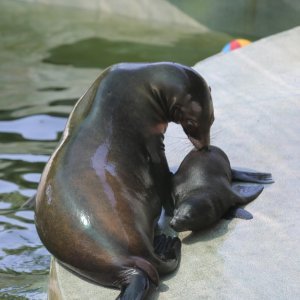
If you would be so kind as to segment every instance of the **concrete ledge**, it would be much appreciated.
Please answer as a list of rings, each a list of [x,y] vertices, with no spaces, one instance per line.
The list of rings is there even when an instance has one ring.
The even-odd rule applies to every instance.
[[[162,280],[156,299],[252,299],[300,299],[299,277],[300,273],[300,203],[299,199],[300,191],[300,159],[299,155],[300,141],[300,27],[262,40],[247,47],[228,54],[218,55],[199,63],[195,67],[207,80],[212,87],[216,116],[214,129],[216,133],[213,143],[224,149],[234,166],[247,167],[259,170],[272,172],[276,182],[265,189],[258,199],[246,207],[255,216],[251,221],[238,220],[222,221],[212,228],[197,234],[185,233],[181,235],[183,242],[181,266],[176,274]],[[53,261],[51,271],[49,299],[113,299],[118,295],[118,291],[108,289],[88,283],[71,274]],[[166,140],[167,155],[171,168],[175,169],[189,149],[188,143],[181,142],[178,138],[185,137],[179,128],[173,125],[169,128]]]

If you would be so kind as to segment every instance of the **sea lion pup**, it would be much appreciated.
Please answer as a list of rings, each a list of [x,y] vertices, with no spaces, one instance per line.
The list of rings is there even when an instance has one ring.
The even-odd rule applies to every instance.
[[[188,230],[197,231],[209,226],[221,219],[231,208],[240,205],[244,205],[255,199],[262,191],[264,187],[261,185],[238,185],[232,186],[232,173],[236,174],[236,170],[232,171],[228,157],[220,148],[213,146],[209,146],[201,151],[193,150],[185,157],[178,170],[173,177],[173,193],[175,200],[175,209],[174,216],[170,222],[170,226],[175,230],[179,232]],[[246,172],[243,177],[243,171],[238,171],[238,178],[261,182],[272,182],[271,174],[265,173]],[[253,217],[247,211],[237,210],[237,216],[247,219]]]
[[[162,236],[154,239],[154,229],[163,205],[170,215],[174,207],[171,196],[170,174],[164,151],[163,138],[168,122],[175,122],[181,124],[188,137],[198,149],[209,145],[209,132],[214,118],[212,101],[210,91],[204,79],[191,68],[175,63],[163,63],[143,64],[123,63],[111,67],[105,70],[81,99],[76,104],[70,116],[61,141],[44,169],[36,196],[35,220],[38,233],[46,248],[65,266],[80,275],[96,283],[121,289],[120,299],[144,299],[152,287],[159,284],[159,274],[169,273],[177,267],[180,255],[180,239]]]

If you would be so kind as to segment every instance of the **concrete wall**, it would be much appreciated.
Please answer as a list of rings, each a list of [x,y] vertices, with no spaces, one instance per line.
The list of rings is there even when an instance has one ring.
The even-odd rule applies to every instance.
[[[213,30],[224,32],[237,36],[243,37],[256,38],[266,36],[289,29],[300,24],[300,1],[296,0],[232,0],[228,1],[212,0],[169,0],[169,2],[194,19]]]

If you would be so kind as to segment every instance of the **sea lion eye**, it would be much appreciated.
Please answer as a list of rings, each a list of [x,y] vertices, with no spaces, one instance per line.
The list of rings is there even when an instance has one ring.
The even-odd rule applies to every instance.
[[[179,106],[175,106],[173,110],[172,116],[173,114],[173,120],[176,122],[180,122],[182,119],[183,114],[182,111]]]
[[[186,122],[186,126],[189,128],[194,128],[198,126],[198,123],[196,121],[188,119]]]

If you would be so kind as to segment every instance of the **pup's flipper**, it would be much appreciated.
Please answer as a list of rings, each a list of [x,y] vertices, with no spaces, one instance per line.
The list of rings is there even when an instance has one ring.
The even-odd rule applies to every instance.
[[[235,204],[239,204],[244,205],[248,203],[257,198],[262,191],[263,191],[264,187],[263,185],[247,185],[237,184],[232,186],[232,190],[239,196],[239,199],[237,203]]]
[[[228,212],[222,217],[225,219],[230,220],[234,218],[238,218],[242,219],[249,220],[253,218],[253,215],[251,213],[244,209],[239,207],[233,207],[228,210]]]
[[[274,181],[271,173],[267,173],[247,171],[242,171],[234,169],[232,169],[232,180],[242,181],[247,182],[259,183],[266,184],[274,183]]]

